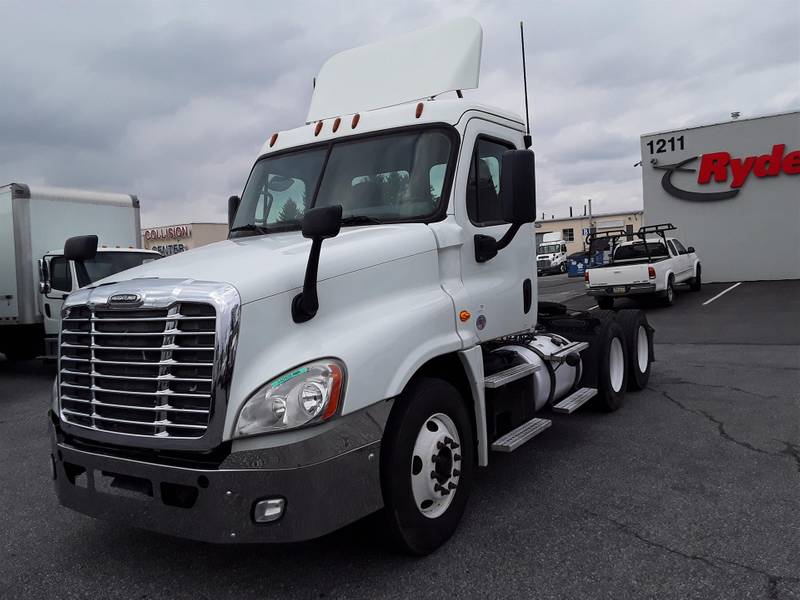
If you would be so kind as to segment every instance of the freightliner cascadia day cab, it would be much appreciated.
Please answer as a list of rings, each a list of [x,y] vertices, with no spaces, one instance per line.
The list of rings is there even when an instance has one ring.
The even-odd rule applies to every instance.
[[[64,296],[78,287],[74,264],[67,262],[61,253],[52,249],[61,247],[67,237],[91,233],[98,235],[101,243],[97,257],[85,263],[89,276],[82,285],[158,257],[148,250],[127,251],[141,248],[139,200],[133,195],[60,188],[31,186],[13,183],[0,187],[0,351],[10,359],[28,359],[43,353],[55,357],[59,330],[59,316]]]
[[[72,293],[64,305],[59,368],[51,411],[53,478],[61,504],[86,514],[182,537],[213,542],[285,542],[315,538],[381,509],[389,532],[402,549],[419,554],[431,553],[451,536],[464,512],[476,469],[489,465],[491,451],[510,452],[550,427],[549,411],[570,413],[591,398],[608,411],[618,408],[627,390],[644,386],[651,369],[652,330],[640,311],[572,313],[561,305],[537,304],[534,222],[535,210],[534,161],[522,117],[463,99],[460,90],[477,87],[483,33],[477,21],[466,19],[336,55],[319,71],[306,124],[268,137],[240,196],[229,199],[230,239],[133,269]],[[81,239],[72,239],[70,257],[82,260]]]

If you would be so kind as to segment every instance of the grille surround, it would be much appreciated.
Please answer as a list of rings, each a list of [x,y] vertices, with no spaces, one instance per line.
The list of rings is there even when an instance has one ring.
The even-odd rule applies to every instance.
[[[552,261],[547,259],[538,259],[537,262],[537,268],[550,268],[552,264]]]
[[[138,447],[172,449],[211,449],[221,443],[239,325],[240,303],[238,292],[228,284],[180,280],[135,280],[75,292],[69,296],[62,311],[57,387],[58,411],[64,431],[76,436],[97,441]],[[121,294],[138,294],[139,302],[115,305],[112,298]]]

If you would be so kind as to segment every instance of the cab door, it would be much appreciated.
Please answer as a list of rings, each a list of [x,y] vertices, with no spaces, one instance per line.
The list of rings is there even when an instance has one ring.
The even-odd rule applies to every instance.
[[[461,248],[461,267],[462,281],[475,334],[481,342],[530,328],[535,325],[536,270],[535,238],[532,224],[523,225],[509,245],[492,258],[482,263],[475,259],[475,235],[493,236],[498,241],[511,226],[503,221],[500,194],[502,155],[509,150],[523,148],[522,133],[481,118],[472,118],[467,124],[462,143],[462,153],[456,176],[456,219],[463,229],[463,244]]]
[[[60,328],[60,313],[65,298],[73,289],[73,283],[76,279],[73,272],[72,263],[63,256],[57,255],[44,256],[45,271],[49,288],[42,295],[42,310],[45,332],[45,336],[56,336]]]

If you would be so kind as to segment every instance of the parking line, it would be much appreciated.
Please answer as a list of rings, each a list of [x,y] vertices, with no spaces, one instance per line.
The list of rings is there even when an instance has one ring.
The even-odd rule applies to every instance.
[[[702,307],[709,304],[723,295],[730,291],[739,286],[743,282],[738,282],[706,301],[702,303]]]
[[[589,311],[594,310],[599,308],[599,306],[597,305],[594,306],[587,309]]]

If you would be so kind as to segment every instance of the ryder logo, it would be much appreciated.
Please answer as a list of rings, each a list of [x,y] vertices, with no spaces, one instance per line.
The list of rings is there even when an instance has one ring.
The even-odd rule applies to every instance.
[[[686,201],[712,201],[723,200],[735,197],[748,178],[752,175],[758,178],[774,177],[781,174],[792,175],[800,174],[800,149],[786,153],[786,144],[775,144],[769,154],[749,156],[743,158],[733,157],[727,152],[716,152],[692,157],[671,165],[654,165],[654,168],[665,171],[661,181],[662,187],[669,194]],[[729,190],[710,192],[699,192],[682,189],[672,184],[672,175],[676,172],[698,172],[697,181],[698,185],[708,185],[712,180],[717,183],[730,182]],[[688,167],[700,158],[699,170]]]

